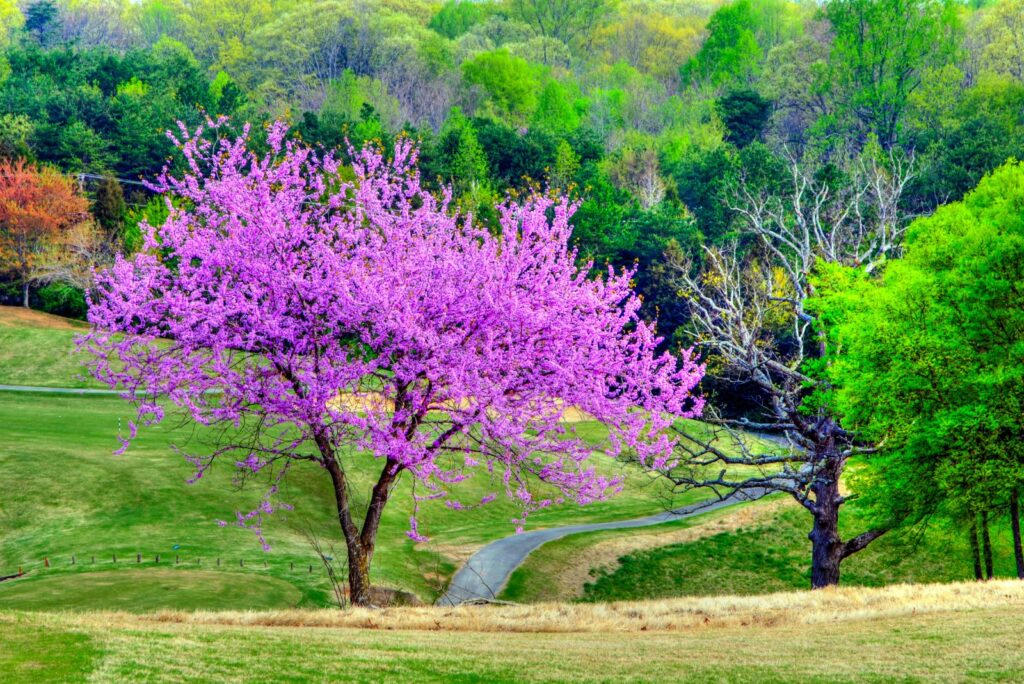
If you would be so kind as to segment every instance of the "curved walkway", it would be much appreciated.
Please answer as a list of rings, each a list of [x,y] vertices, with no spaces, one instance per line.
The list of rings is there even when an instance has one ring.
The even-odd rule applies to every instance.
[[[765,490],[736,491],[723,498],[701,502],[670,511],[635,519],[565,526],[532,531],[503,538],[489,544],[473,555],[455,575],[445,594],[437,601],[438,605],[456,605],[469,601],[495,599],[504,587],[512,573],[520,566],[531,552],[545,543],[573,534],[595,531],[646,527],[695,516],[746,501],[753,501],[769,493]],[[120,395],[122,391],[106,389],[49,387],[13,385],[0,385],[0,391],[48,393],[70,395]]]
[[[22,392],[49,393],[78,395],[87,394],[112,395],[119,395],[123,392],[119,390],[88,388],[75,388],[53,387],[10,385],[0,385],[0,391]]]
[[[469,601],[495,599],[504,587],[514,570],[520,566],[531,552],[545,543],[573,534],[593,531],[647,527],[694,516],[746,501],[752,501],[760,498],[769,492],[763,490],[744,492],[734,492],[724,498],[701,502],[667,512],[636,519],[558,527],[527,532],[503,538],[489,544],[470,557],[464,566],[458,570],[445,594],[437,601],[438,605],[454,606]]]

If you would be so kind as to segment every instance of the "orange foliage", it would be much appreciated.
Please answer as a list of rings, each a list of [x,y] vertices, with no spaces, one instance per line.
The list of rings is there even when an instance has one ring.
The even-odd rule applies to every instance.
[[[0,161],[0,271],[14,272],[23,285],[24,305],[28,306],[28,287],[37,258],[62,237],[63,232],[88,218],[88,201],[80,195],[71,179],[48,167],[38,167],[23,160]]]

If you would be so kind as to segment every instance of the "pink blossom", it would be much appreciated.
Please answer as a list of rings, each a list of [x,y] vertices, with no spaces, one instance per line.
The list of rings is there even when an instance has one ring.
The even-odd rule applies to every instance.
[[[570,243],[573,202],[539,194],[497,206],[501,230],[495,235],[455,212],[447,192],[438,198],[421,188],[413,143],[399,140],[390,160],[373,147],[354,153],[354,182],[342,182],[336,158],[287,139],[283,123],[269,128],[266,155],[251,151],[247,134],[235,139],[216,138],[223,121],[209,121],[204,128],[175,135],[189,169],[181,178],[165,172],[154,187],[168,198],[169,217],[159,226],[143,226],[145,250],[97,274],[97,291],[88,314],[94,330],[80,342],[92,354],[93,373],[136,403],[144,426],[164,418],[155,396],[176,406],[202,425],[217,426],[220,443],[207,454],[188,456],[200,475],[215,457],[226,454],[247,477],[267,468],[276,484],[256,510],[238,516],[238,524],[258,529],[261,516],[284,506],[270,501],[284,472],[279,462],[310,462],[330,471],[350,449],[380,461],[383,479],[405,473],[430,491],[444,494],[475,473],[498,474],[507,495],[519,501],[524,517],[513,521],[520,530],[527,512],[565,499],[583,504],[604,499],[621,488],[621,479],[602,476],[590,463],[593,449],[560,420],[565,407],[573,406],[609,427],[608,454],[628,450],[653,467],[665,465],[674,445],[665,430],[677,418],[698,416],[703,401],[692,394],[704,371],[689,350],[676,355],[660,352],[654,325],[638,318],[640,300],[631,288],[632,270],[590,276],[591,264],[579,264]],[[413,518],[409,537],[422,540]]]

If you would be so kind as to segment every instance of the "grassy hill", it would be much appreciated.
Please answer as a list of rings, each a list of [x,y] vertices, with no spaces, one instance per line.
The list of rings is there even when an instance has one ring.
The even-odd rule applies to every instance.
[[[86,377],[81,366],[81,358],[76,352],[73,339],[89,329],[85,323],[18,307],[0,306],[0,385],[30,385],[50,387],[99,387],[98,383]]]
[[[1024,583],[1007,581],[983,584],[901,587],[872,590],[845,589],[743,598],[727,597],[597,605],[441,608],[224,614],[23,613],[0,611],[0,681],[177,681],[218,682],[268,681],[511,682],[536,681],[603,681],[642,682],[715,681],[746,682],[1018,681],[1024,678],[1024,652],[1018,647],[1024,624]]]
[[[216,467],[196,484],[186,484],[192,468],[171,449],[172,444],[202,451],[207,434],[175,419],[143,430],[126,455],[113,456],[117,435],[130,417],[129,407],[115,396],[75,396],[0,391],[0,478],[5,494],[0,500],[0,576],[25,570],[27,578],[0,584],[0,606],[10,608],[121,608],[140,611],[162,608],[276,608],[327,605],[330,587],[309,543],[308,532],[337,545],[337,557],[343,557],[328,479],[314,466],[297,467],[284,488],[283,499],[295,505],[295,511],[271,517],[265,528],[273,550],[264,554],[251,532],[230,526],[221,528],[216,521],[253,508],[267,485],[257,481],[236,487],[231,466]],[[399,487],[383,518],[373,570],[374,581],[431,600],[463,560],[486,542],[511,534],[517,509],[503,498],[474,511],[452,511],[438,501],[421,503],[420,528],[432,538],[429,544],[415,544],[405,536],[413,504],[408,478]],[[72,339],[82,329],[76,322],[5,306],[0,309],[0,384],[83,387]],[[614,499],[584,507],[568,504],[532,514],[528,528],[636,517],[664,510],[666,492],[660,484],[632,471],[626,491]],[[365,457],[351,457],[356,496],[369,493],[376,463]],[[470,502],[502,489],[500,483],[479,476],[459,486],[459,498]],[[609,474],[623,471],[621,465],[597,456],[599,468]],[[603,432],[597,424],[579,424],[580,432],[596,440]],[[692,496],[675,501],[681,505],[697,498]]]
[[[779,495],[707,516],[645,530],[642,534],[607,531],[577,535],[552,542],[533,553],[511,577],[501,598],[522,602],[557,600],[603,601],[656,599],[682,596],[749,595],[808,588],[810,567],[809,516],[791,499]],[[936,519],[922,533],[891,533],[842,563],[842,585],[874,587],[897,583],[927,583],[960,581],[973,578],[973,567],[966,534],[948,521]],[[1008,520],[993,519],[991,527],[995,574],[1003,578],[1016,575]],[[845,508],[841,526],[847,538],[866,528],[854,501]]]
[[[253,481],[241,490],[232,483],[233,467],[215,467],[195,485],[185,483],[192,469],[170,449],[172,443],[201,448],[205,435],[191,426],[169,422],[143,431],[125,456],[112,456],[118,430],[128,418],[127,407],[117,397],[86,397],[0,392],[0,422],[4,427],[4,440],[0,444],[0,471],[7,491],[0,506],[0,575],[16,572],[19,567],[31,572],[31,581],[0,584],[0,606],[31,608],[133,606],[137,611],[161,607],[239,607],[262,608],[325,604],[327,587],[318,566],[308,572],[314,557],[305,534],[310,530],[326,541],[340,538],[332,520],[333,502],[327,477],[312,465],[292,472],[282,498],[296,506],[293,512],[272,516],[265,528],[273,550],[263,553],[251,532],[215,522],[254,508],[265,485]],[[384,514],[374,568],[375,581],[430,598],[464,558],[486,542],[512,533],[516,508],[504,499],[472,511],[452,511],[438,501],[421,503],[421,529],[431,536],[430,544],[415,544],[405,536],[413,505],[408,478],[399,487]],[[636,473],[621,496],[585,507],[564,505],[531,515],[530,528],[633,517],[663,510],[663,489]],[[478,500],[501,485],[479,476],[459,486],[463,500]],[[360,456],[349,460],[358,480],[355,490],[369,492],[375,462]],[[244,572],[255,583],[226,592],[221,588],[242,580],[231,575]],[[623,466],[598,456],[600,467],[611,474]],[[103,571],[102,581],[84,575]]]
[[[173,420],[142,432],[126,456],[112,456],[117,434],[129,416],[128,407],[116,397],[0,392],[0,471],[5,494],[0,500],[0,575],[26,570],[26,578],[0,584],[0,608],[35,609],[67,608],[123,610],[316,607],[330,604],[330,587],[307,539],[308,532],[335,543],[339,557],[344,556],[332,515],[334,501],[323,473],[311,466],[297,469],[284,489],[284,500],[297,506],[293,512],[272,517],[265,528],[273,550],[263,553],[251,532],[215,522],[253,508],[266,485],[258,481],[237,487],[230,467],[216,467],[195,485],[185,483],[192,469],[170,449],[173,443],[202,450],[205,433]],[[744,594],[803,588],[807,583],[807,516],[777,499],[644,530],[611,531],[572,536],[543,546],[512,576],[504,597],[515,601],[643,599],[685,595]],[[485,543],[512,533],[516,509],[504,499],[474,511],[452,511],[436,501],[421,504],[420,524],[432,541],[417,545],[405,536],[413,506],[409,480],[404,481],[384,514],[373,570],[374,581],[431,600],[466,557]],[[77,322],[0,306],[0,384],[83,387],[72,339],[82,329]],[[966,543],[957,532],[937,524],[915,546],[899,538],[885,538],[844,564],[844,582],[871,586],[902,581],[948,581],[971,576]],[[701,496],[670,497],[663,485],[629,470],[626,491],[615,499],[581,508],[567,504],[532,515],[529,528],[636,517],[690,502]],[[1009,575],[1011,559],[1001,522],[994,529],[997,573]],[[471,501],[501,488],[479,476],[460,487],[461,499]],[[375,463],[353,457],[358,492],[368,492]],[[603,433],[597,424],[581,424],[578,429],[595,440]],[[622,472],[622,466],[606,459],[598,461],[605,472]],[[845,522],[854,529],[862,525],[851,507]]]

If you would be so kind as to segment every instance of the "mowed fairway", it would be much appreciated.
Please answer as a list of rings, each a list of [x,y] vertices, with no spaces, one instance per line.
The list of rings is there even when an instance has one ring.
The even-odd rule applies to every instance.
[[[261,609],[327,605],[331,600],[330,586],[306,536],[311,531],[343,557],[328,477],[315,466],[303,464],[293,470],[282,491],[282,500],[295,506],[292,512],[270,516],[264,527],[273,550],[264,554],[252,532],[216,522],[253,509],[268,486],[265,480],[236,484],[231,462],[220,463],[195,484],[186,483],[193,470],[172,446],[202,455],[210,450],[209,433],[171,416],[163,424],[142,429],[125,456],[113,456],[119,432],[125,434],[132,409],[117,396],[87,396],[0,391],[0,460],[6,492],[0,503],[0,576],[26,571],[25,578],[0,584],[0,608],[115,608],[140,611],[162,608]],[[384,514],[372,573],[375,582],[432,601],[465,558],[486,543],[513,533],[518,509],[504,497],[500,474],[481,473],[458,486],[454,497],[469,506],[495,493],[496,502],[468,511],[451,510],[440,500],[422,502],[419,513],[420,528],[431,542],[417,545],[406,536],[414,504],[408,477],[398,487]],[[5,342],[0,384],[63,387],[83,386],[81,359],[72,341],[84,329],[76,321],[0,306],[0,340]],[[663,484],[598,454],[593,463],[602,473],[626,475],[626,488],[619,496],[583,507],[566,504],[531,514],[526,529],[640,517],[696,501],[702,494],[669,497]],[[355,479],[355,506],[364,505],[379,464],[368,456],[350,455],[347,463]],[[598,442],[605,432],[599,424],[583,422],[574,426],[584,438]]]
[[[267,483],[254,481],[241,488],[233,484],[230,464],[215,468],[194,485],[186,483],[192,469],[170,448],[173,443],[203,452],[204,434],[174,421],[143,430],[126,455],[113,456],[117,432],[131,414],[117,397],[86,397],[0,392],[0,423],[5,429],[0,449],[0,467],[9,486],[0,509],[0,574],[29,570],[27,579],[0,585],[0,606],[34,608],[101,607],[78,589],[82,573],[100,572],[132,575],[108,579],[94,586],[128,585],[112,591],[130,604],[131,586],[139,583],[141,610],[156,607],[258,608],[325,605],[328,588],[305,534],[310,529],[329,543],[340,536],[333,526],[333,503],[327,477],[314,466],[295,469],[283,491],[283,500],[295,505],[295,511],[270,517],[265,526],[272,550],[264,554],[252,532],[232,526],[220,527],[216,520],[233,520],[235,510],[249,511],[257,505]],[[399,487],[385,512],[374,568],[375,580],[385,586],[407,590],[429,601],[463,559],[485,542],[514,533],[515,506],[503,499],[471,511],[450,511],[441,500],[421,503],[421,527],[432,538],[429,544],[414,544],[405,534],[413,507],[409,481]],[[635,472],[626,491],[611,500],[584,507],[566,504],[531,515],[529,526],[535,527],[636,517],[665,509],[664,489]],[[158,566],[170,573],[215,572],[280,579],[299,590],[238,592],[209,591],[205,580],[185,577],[161,580],[179,589],[164,591],[165,603],[153,602],[152,574],[138,571]],[[500,480],[480,476],[460,485],[461,500],[471,503],[490,493],[501,493]],[[356,492],[369,491],[374,463],[368,456],[351,457],[350,466],[360,479]],[[602,456],[595,456],[597,465],[608,473],[621,472],[623,467]],[[188,597],[194,585],[206,598]]]
[[[82,365],[82,358],[74,344],[74,339],[88,330],[88,325],[82,322],[16,307],[0,306],[0,385],[31,385],[47,387],[100,387],[99,383],[88,377]]]
[[[1017,582],[983,584],[790,594],[751,602],[723,597],[715,603],[626,604],[563,610],[552,604],[516,615],[517,608],[393,609],[381,612],[357,611],[336,619],[339,626],[330,626],[333,613],[156,615],[0,613],[0,671],[4,681],[64,681],[69,674],[98,681],[185,681],[208,682],[292,681],[503,682],[538,681],[728,681],[732,682],[943,681],[1014,681],[1024,677],[1024,652],[1019,647],[1024,624],[1024,589]],[[428,613],[434,616],[432,629],[406,629],[403,622],[422,627]],[[674,622],[664,614],[673,610],[680,616]]]

